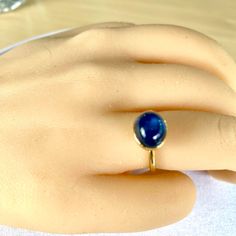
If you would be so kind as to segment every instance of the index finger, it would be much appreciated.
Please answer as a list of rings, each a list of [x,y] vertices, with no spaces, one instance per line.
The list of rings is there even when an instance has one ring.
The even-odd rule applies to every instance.
[[[191,65],[207,71],[214,74],[223,80],[236,91],[236,79],[234,78],[236,73],[236,66],[234,61],[231,56],[227,53],[217,41],[199,32],[182,26],[162,24],[147,24],[143,25],[136,25],[132,27],[113,29],[104,29],[112,32],[116,40],[115,44],[119,44],[119,50],[125,53],[130,59],[146,63],[171,63]]]

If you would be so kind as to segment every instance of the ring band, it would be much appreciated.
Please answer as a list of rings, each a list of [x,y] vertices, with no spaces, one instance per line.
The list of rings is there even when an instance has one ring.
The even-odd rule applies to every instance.
[[[149,168],[151,172],[154,172],[156,168],[156,150],[154,149],[160,148],[164,143],[166,137],[167,131],[167,124],[166,120],[162,118],[162,116],[151,110],[150,110],[140,114],[136,119],[133,126],[135,139],[142,148],[149,151]]]
[[[149,167],[151,172],[154,172],[156,168],[156,165],[155,152],[154,150],[150,150],[149,153]]]

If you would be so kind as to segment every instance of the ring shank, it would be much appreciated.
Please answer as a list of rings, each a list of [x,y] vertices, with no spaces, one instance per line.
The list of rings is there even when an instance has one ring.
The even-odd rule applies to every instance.
[[[155,150],[151,149],[149,152],[149,167],[151,172],[154,172],[156,168],[156,161],[155,154]]]

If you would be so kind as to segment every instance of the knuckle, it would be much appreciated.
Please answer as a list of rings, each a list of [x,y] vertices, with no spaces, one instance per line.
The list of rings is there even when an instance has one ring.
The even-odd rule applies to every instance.
[[[100,60],[105,57],[110,57],[115,54],[110,54],[110,47],[113,47],[114,43],[113,37],[114,39],[113,29],[105,28],[93,28],[82,32],[73,37],[67,41],[67,44],[70,49],[77,57],[82,58],[87,61],[88,60]],[[74,49],[79,47],[79,51]]]
[[[90,50],[95,49],[100,49],[106,47],[108,42],[111,38],[111,29],[105,28],[91,28],[93,29],[89,29],[80,34],[80,40],[84,41],[85,42],[84,46],[89,48]]]
[[[222,148],[227,149],[228,151],[233,149],[235,152],[236,148],[236,118],[231,116],[229,116],[221,115],[218,119],[218,128],[220,141]]]

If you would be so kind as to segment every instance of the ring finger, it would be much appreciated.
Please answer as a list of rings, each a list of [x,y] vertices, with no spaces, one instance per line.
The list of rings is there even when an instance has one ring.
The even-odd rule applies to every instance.
[[[215,113],[191,111],[167,111],[163,112],[159,112],[167,122],[168,130],[165,143],[160,149],[156,149],[157,168],[171,170],[218,170],[223,169],[236,170],[236,121],[235,117]],[[148,168],[148,152],[138,145],[134,138],[133,127],[133,122],[140,113],[134,112],[120,113],[113,113],[109,115],[105,114],[107,120],[102,117],[100,121],[96,117],[96,121],[99,125],[96,131],[100,135],[96,145],[96,158],[93,154],[93,165],[90,170],[92,173],[120,173],[131,170],[143,168]]]

